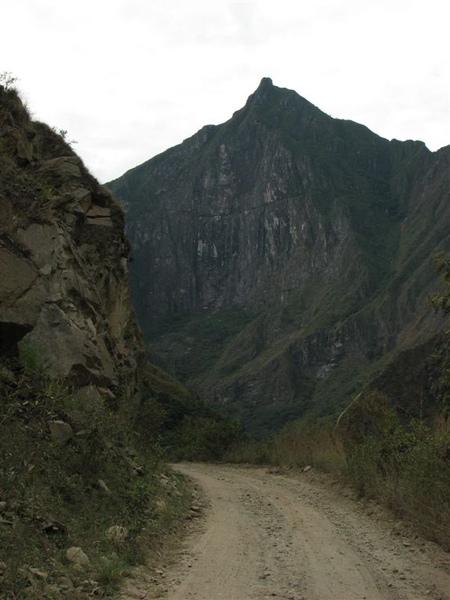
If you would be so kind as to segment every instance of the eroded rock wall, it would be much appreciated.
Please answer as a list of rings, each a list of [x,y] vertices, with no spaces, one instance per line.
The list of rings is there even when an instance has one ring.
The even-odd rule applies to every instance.
[[[244,405],[247,416],[270,409],[270,415],[278,415],[288,406],[285,420],[321,404],[320,412],[333,411],[365,383],[390,354],[421,343],[441,327],[427,299],[438,280],[432,261],[437,250],[450,248],[450,205],[449,200],[450,146],[431,153],[421,141],[387,141],[360,124],[331,118],[292,91],[278,88],[265,78],[245,106],[220,126],[207,126],[181,144],[135,168],[107,185],[125,202],[128,234],[133,248],[132,281],[137,312],[148,340],[173,371],[196,388],[205,399],[230,407],[236,416]],[[236,313],[246,315],[237,323]]]
[[[135,319],[128,284],[128,268],[129,246],[124,233],[124,216],[120,206],[107,189],[97,182],[63,138],[44,124],[32,121],[15,91],[0,87],[0,328],[2,353],[15,352],[19,343],[28,350],[41,368],[52,377],[66,380],[77,388],[133,396],[137,389],[137,367],[144,359],[145,351]]]

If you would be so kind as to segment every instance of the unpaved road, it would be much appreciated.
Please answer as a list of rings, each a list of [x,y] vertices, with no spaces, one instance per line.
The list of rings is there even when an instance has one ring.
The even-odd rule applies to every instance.
[[[323,483],[322,478],[313,472],[284,475],[259,468],[197,464],[182,464],[175,467],[200,486],[204,494],[202,516],[173,561],[156,571],[157,576],[132,581],[132,587],[121,598],[165,598],[169,600],[356,600],[450,600],[450,556],[432,544],[407,535],[407,531],[376,507],[367,507],[337,486]]]

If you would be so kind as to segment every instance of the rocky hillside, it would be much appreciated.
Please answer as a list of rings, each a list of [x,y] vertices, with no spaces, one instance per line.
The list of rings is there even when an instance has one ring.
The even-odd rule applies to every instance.
[[[0,85],[0,593],[1,599],[84,598],[107,596],[133,564],[145,559],[149,548],[189,503],[189,493],[180,478],[166,472],[158,442],[164,430],[177,445],[175,430],[187,413],[194,424],[203,407],[192,405],[192,394],[146,360],[147,353],[134,315],[128,283],[129,245],[125,237],[123,210],[109,192],[94,179],[63,137],[45,124],[33,121],[9,78],[7,85]]]
[[[426,300],[437,279],[431,260],[437,250],[449,247],[449,147],[431,153],[422,142],[385,140],[358,123],[331,118],[293,91],[278,88],[266,77],[244,107],[221,126],[206,126],[191,138],[130,171],[107,185],[125,204],[127,229],[133,250],[131,280],[137,312],[146,337],[161,360],[211,402],[219,404],[260,433],[311,411],[317,415],[334,414],[394,355],[425,340],[442,326]]]
[[[39,366],[51,377],[65,380],[89,396],[97,396],[106,390],[109,395],[132,398],[136,391],[136,365],[144,363],[145,349],[135,319],[128,287],[128,262],[129,246],[124,233],[124,216],[121,208],[108,191],[91,176],[79,158],[61,136],[44,124],[32,121],[14,91],[0,88],[0,266],[0,327],[2,355],[16,352],[17,344],[33,353]]]

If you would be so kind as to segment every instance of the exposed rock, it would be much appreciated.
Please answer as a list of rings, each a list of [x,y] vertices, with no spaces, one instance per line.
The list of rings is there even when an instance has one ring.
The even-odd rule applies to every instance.
[[[55,420],[53,421],[49,421],[49,425],[51,438],[54,442],[61,445],[65,444],[73,438],[73,431],[71,425],[63,421],[59,420]]]
[[[0,88],[0,116],[2,144],[0,148],[0,166],[2,170],[2,181],[0,185],[0,340],[0,352],[17,352],[17,343],[31,351],[38,367],[52,377],[66,380],[75,388],[106,388],[113,397],[120,384],[122,397],[134,402],[138,384],[137,367],[145,362],[145,351],[135,319],[128,284],[128,260],[129,246],[124,234],[124,219],[122,210],[110,193],[93,178],[73,151],[57,134],[42,124],[32,122],[20,104],[20,99]],[[89,391],[91,399],[96,391]]]
[[[98,483],[99,488],[108,494],[111,494],[111,490],[109,489],[107,485],[103,479],[99,479],[97,483]]]
[[[40,170],[44,172],[50,172],[62,177],[66,180],[74,177],[77,178],[81,178],[82,174],[82,167],[81,160],[76,156],[62,156],[40,162]]]
[[[2,380],[6,382],[10,385],[14,385],[16,383],[16,379],[14,374],[11,370],[4,366],[0,366],[0,381]]]
[[[125,236],[123,210],[107,189],[98,184],[63,138],[45,124],[31,121],[15,90],[7,90],[0,83],[0,389],[1,419],[0,498],[1,558],[8,562],[8,554],[17,546],[19,553],[8,568],[0,562],[1,596],[44,598],[101,596],[106,593],[95,580],[75,584],[62,576],[61,547],[65,540],[74,541],[72,523],[79,522],[77,537],[92,554],[88,557],[81,547],[67,548],[65,569],[89,573],[99,566],[94,527],[96,521],[113,522],[115,502],[97,502],[111,494],[102,473],[119,499],[136,497],[138,482],[129,474],[144,474],[144,468],[139,462],[151,454],[127,452],[132,458],[124,456],[125,440],[137,441],[134,430],[137,420],[142,437],[151,431],[147,444],[153,448],[160,421],[152,422],[154,412],[143,410],[145,386],[158,401],[170,400],[172,392],[166,390],[163,399],[152,388],[154,371],[158,385],[172,384],[172,379],[147,363],[146,352],[135,318],[128,285],[129,245]],[[48,579],[57,584],[46,585],[47,572],[21,565],[23,557],[35,556],[35,549],[45,548],[45,564],[50,568]],[[104,534],[118,544],[128,538],[129,513],[123,526],[115,525]],[[110,566],[115,577],[119,572],[120,561],[117,555]],[[134,524],[145,525],[145,515],[134,515]],[[67,526],[50,515],[65,515]],[[145,470],[156,470],[154,461],[150,461]],[[182,396],[191,397],[183,388]]]
[[[167,509],[167,502],[164,500],[160,498],[155,501],[155,505],[159,512],[162,513]]]
[[[70,562],[81,567],[85,567],[89,565],[90,561],[88,557],[84,552],[81,547],[70,547],[66,552],[66,556],[69,561]]]
[[[26,135],[22,130],[18,129],[14,129],[11,133],[12,137],[16,140],[16,155],[19,160],[26,163],[33,161],[33,150],[32,143],[28,139]]]
[[[450,247],[449,178],[450,146],[432,153],[421,142],[385,140],[361,125],[329,117],[293,91],[280,89],[265,78],[245,106],[223,125],[207,127],[179,145],[133,169],[108,185],[126,206],[127,229],[133,249],[131,280],[137,308],[148,342],[177,376],[191,385],[205,399],[244,419],[254,432],[263,433],[311,410],[323,415],[331,402],[337,413],[387,356],[422,342],[443,325],[426,301],[437,280],[431,261],[437,249]]]
[[[65,576],[62,576],[58,578],[57,583],[61,588],[69,589],[73,589],[74,585],[72,581],[69,577]]]
[[[112,227],[113,223],[111,216],[111,211],[109,208],[97,206],[91,207],[86,214],[89,224],[105,226]]]

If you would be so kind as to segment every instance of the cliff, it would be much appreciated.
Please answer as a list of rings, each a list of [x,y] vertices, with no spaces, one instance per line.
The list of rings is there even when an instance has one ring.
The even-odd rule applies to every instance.
[[[74,388],[92,398],[106,392],[110,397],[131,399],[137,391],[137,365],[144,365],[145,349],[135,318],[128,286],[128,267],[129,245],[125,237],[123,211],[110,192],[91,176],[79,158],[61,136],[44,124],[32,121],[14,90],[0,88],[0,266],[0,349],[2,356],[17,354],[17,344],[31,355],[39,368],[52,378],[65,381]]]
[[[282,426],[286,421],[312,411],[317,415],[336,414],[392,355],[426,340],[442,325],[431,309],[426,298],[437,282],[432,262],[435,251],[449,247],[449,147],[431,153],[422,142],[385,140],[358,123],[331,118],[293,91],[278,88],[266,77],[244,107],[221,126],[206,126],[188,140],[124,174],[107,186],[125,203],[128,235],[133,249],[131,280],[137,312],[147,340],[163,362],[207,400],[225,407],[232,415],[241,417],[257,433]]]

